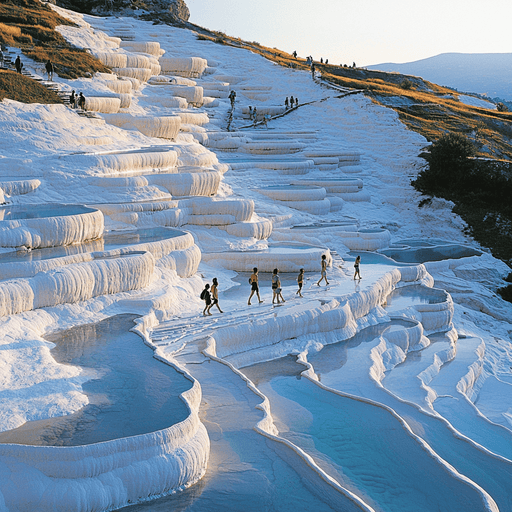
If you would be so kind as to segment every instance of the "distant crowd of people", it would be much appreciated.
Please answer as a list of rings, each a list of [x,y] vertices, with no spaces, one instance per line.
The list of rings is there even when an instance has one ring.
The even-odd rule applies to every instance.
[[[299,103],[298,98],[294,98],[294,96],[289,97],[291,98],[286,97],[285,100],[284,105],[285,103],[285,108],[287,111],[289,107],[290,108],[298,107]]]

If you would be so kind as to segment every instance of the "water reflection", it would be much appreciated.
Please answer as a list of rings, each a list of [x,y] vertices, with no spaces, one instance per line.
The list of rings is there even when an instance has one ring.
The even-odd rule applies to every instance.
[[[77,254],[111,250],[132,245],[151,242],[171,238],[182,235],[183,232],[175,229],[163,227],[152,228],[128,231],[107,233],[100,239],[94,240],[72,245],[34,249],[29,251],[21,250],[10,252],[0,254],[0,263],[23,262],[37,261]]]
[[[0,433],[0,442],[9,443],[49,446],[72,446],[89,444],[161,430],[185,419],[188,413],[187,405],[178,397],[182,392],[191,388],[191,382],[173,368],[155,359],[152,350],[146,346],[138,335],[129,331],[137,315],[124,314],[115,316],[94,324],[79,326],[47,336],[48,340],[56,344],[51,352],[57,363],[81,366],[92,379],[83,384],[83,389],[91,403],[72,415],[27,423],[17,429]]]

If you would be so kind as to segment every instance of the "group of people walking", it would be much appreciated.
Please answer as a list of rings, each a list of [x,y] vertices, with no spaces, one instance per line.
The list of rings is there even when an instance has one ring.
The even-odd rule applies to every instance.
[[[207,315],[211,316],[212,314],[210,311],[213,306],[216,306],[220,313],[224,313],[221,309],[219,304],[218,291],[218,278],[213,278],[211,287],[209,283],[206,283],[205,287],[201,293],[200,298],[205,302],[205,306],[203,312],[203,316]]]
[[[213,278],[211,287],[208,282],[201,293],[200,297],[205,303],[203,315],[211,315],[211,307],[216,306],[221,314],[223,312],[219,306],[218,283],[218,278]],[[271,278],[272,300],[272,304],[280,304],[286,302],[282,294],[282,287],[278,268],[274,268]],[[254,267],[253,271],[248,280],[251,287],[251,291],[248,300],[248,305],[252,305],[251,301],[255,294],[259,304],[264,302],[260,295],[258,267]],[[325,254],[321,257],[321,276],[317,283],[319,287],[324,280],[327,287],[330,284],[327,278],[327,258]],[[295,294],[303,298],[302,292],[305,274],[303,268],[301,268],[297,277],[297,282],[298,288]],[[357,255],[354,265],[355,271],[354,276],[354,280],[361,279],[360,272],[360,267],[361,257]]]
[[[294,98],[294,96],[289,97],[291,98],[286,97],[285,100],[285,109],[291,108],[298,107],[299,103],[298,98]]]
[[[76,109],[77,107],[83,110],[85,110],[85,105],[86,101],[85,97],[81,91],[78,95],[76,93],[75,95],[75,90],[72,90],[71,94],[69,99],[71,107]]]
[[[50,59],[48,59],[45,65],[45,69],[48,76],[48,81],[53,81],[54,67],[54,66]],[[15,60],[15,61],[14,65],[17,73],[22,74],[23,64],[19,55],[18,55]],[[3,63],[3,52],[1,55],[2,65]]]

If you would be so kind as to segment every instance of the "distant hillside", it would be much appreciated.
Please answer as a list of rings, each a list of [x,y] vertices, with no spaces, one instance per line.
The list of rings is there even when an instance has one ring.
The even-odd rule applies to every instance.
[[[385,63],[368,66],[369,69],[419,76],[429,81],[445,86],[454,88],[462,92],[472,92],[486,95],[492,98],[498,97],[512,102],[512,53],[487,53],[477,54],[455,53],[446,53],[429,58],[403,64]]]

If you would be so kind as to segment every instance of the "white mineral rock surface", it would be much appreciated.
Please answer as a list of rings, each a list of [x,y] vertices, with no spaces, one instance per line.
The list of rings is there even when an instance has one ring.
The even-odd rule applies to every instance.
[[[425,163],[418,155],[428,142],[402,125],[395,112],[378,106],[362,93],[344,97],[306,72],[277,66],[257,54],[205,40],[188,30],[133,19],[86,16],[54,7],[77,25],[58,29],[71,43],[88,48],[118,74],[54,82],[65,91],[83,91],[95,113],[90,119],[63,105],[22,104],[7,99],[0,102],[0,197],[5,203],[0,212],[0,430],[16,440],[16,428],[76,414],[99,398],[89,395],[87,384],[99,377],[94,368],[56,362],[46,335],[123,313],[139,315],[135,331],[162,364],[180,370],[191,385],[181,396],[188,413],[183,421],[134,436],[75,446],[0,444],[0,511],[113,510],[138,502],[148,510],[419,511],[509,511],[512,474],[512,341],[512,307],[495,293],[511,270],[464,234],[464,223],[451,211],[451,203],[437,199],[419,209],[420,195],[409,184]],[[200,292],[215,276],[219,281],[219,305],[204,317]],[[86,217],[54,214],[49,204],[90,206]],[[283,300],[273,305],[270,273],[278,268]],[[249,121],[249,105],[268,117],[266,126]],[[259,268],[259,300],[247,281],[255,266]],[[147,401],[161,402],[163,394],[156,384],[145,390]],[[284,112],[284,97],[299,97],[300,107]],[[23,218],[12,218],[10,208],[21,206],[30,213]],[[306,269],[301,298],[297,292],[298,269]],[[320,282],[322,254],[327,256],[327,281]],[[354,278],[353,262],[359,253],[361,280]],[[26,58],[24,66],[37,72],[37,65]],[[234,110],[226,95],[237,92]],[[169,501],[143,503],[160,495]],[[47,204],[46,216],[36,214]]]

